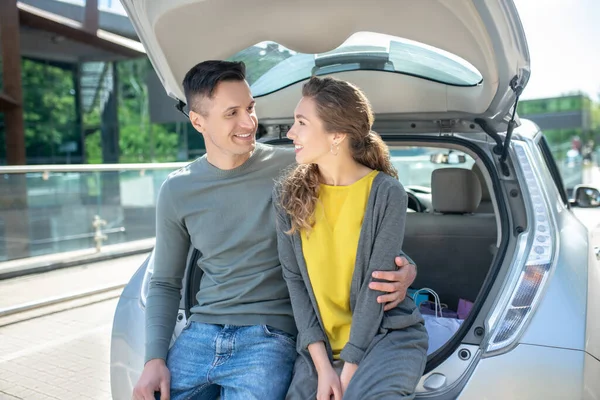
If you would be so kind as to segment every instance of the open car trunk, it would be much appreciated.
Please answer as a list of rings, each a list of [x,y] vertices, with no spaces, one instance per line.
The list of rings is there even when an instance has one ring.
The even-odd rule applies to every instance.
[[[409,196],[403,251],[416,262],[418,274],[410,292],[425,288],[431,289],[438,295],[443,308],[443,334],[430,332],[430,347],[425,374],[447,361],[460,357],[464,360],[474,357],[485,335],[484,321],[496,294],[491,288],[504,267],[504,255],[512,253],[509,231],[508,212],[503,200],[500,175],[491,159],[494,143],[470,141],[460,137],[441,137],[434,133],[422,135],[379,132],[389,146],[392,161]],[[190,268],[184,306],[188,315],[190,307],[196,303],[195,296],[202,274],[199,268]],[[458,186],[440,174],[440,169],[460,180],[470,179],[477,184]],[[264,137],[261,141],[284,146],[292,144],[286,139]],[[460,303],[469,305],[466,315],[456,315]],[[414,299],[422,300],[424,295],[431,303],[436,299],[430,293],[424,292]],[[456,199],[453,205],[439,204],[440,199]],[[422,314],[432,308],[423,303]],[[469,206],[460,203],[474,198]],[[444,179],[431,179],[436,173]],[[429,323],[437,317],[428,314]]]

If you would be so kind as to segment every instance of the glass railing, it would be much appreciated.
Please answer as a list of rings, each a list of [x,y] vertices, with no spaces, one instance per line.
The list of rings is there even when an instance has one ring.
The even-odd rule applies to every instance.
[[[169,173],[187,164],[178,163],[27,166],[16,166],[0,167],[0,262],[22,258],[92,248],[96,247],[95,237],[97,229],[94,222],[98,220],[101,232],[106,236],[103,245],[115,244],[155,237],[155,206],[159,188]]]

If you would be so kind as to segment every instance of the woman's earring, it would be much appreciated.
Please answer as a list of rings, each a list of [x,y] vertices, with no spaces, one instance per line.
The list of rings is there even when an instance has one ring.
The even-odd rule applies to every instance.
[[[337,156],[339,152],[339,144],[333,143],[332,143],[330,147],[330,153],[334,155],[335,156]]]

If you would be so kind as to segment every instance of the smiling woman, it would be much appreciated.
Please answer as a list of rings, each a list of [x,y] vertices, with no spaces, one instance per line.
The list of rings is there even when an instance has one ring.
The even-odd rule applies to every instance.
[[[318,54],[297,53],[275,42],[262,42],[241,51],[228,59],[232,61],[244,61],[249,71],[248,80],[254,96],[263,96],[308,78],[313,75],[320,75],[357,70],[369,70],[393,72],[408,75],[454,86],[472,86],[480,84],[483,78],[480,72],[469,62],[449,52],[414,41],[383,34],[368,32],[358,32],[351,36],[337,48],[329,52]]]

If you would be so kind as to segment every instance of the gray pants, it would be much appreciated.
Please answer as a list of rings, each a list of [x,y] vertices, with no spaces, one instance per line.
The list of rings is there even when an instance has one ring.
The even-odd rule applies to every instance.
[[[427,359],[428,335],[422,323],[400,330],[396,330],[378,334],[373,340],[351,381],[344,396],[344,400],[359,400],[413,399],[415,389],[423,373]],[[310,357],[299,356],[295,362],[293,378],[285,400],[312,400],[316,398],[318,378]],[[340,374],[342,362],[335,362],[336,371]]]

